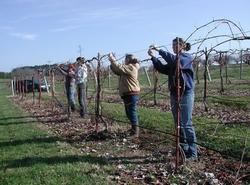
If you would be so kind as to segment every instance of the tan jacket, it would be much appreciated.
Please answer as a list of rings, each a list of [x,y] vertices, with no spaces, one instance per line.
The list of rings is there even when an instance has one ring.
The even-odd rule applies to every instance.
[[[115,74],[120,76],[119,83],[119,93],[121,97],[128,95],[135,94],[139,94],[140,91],[140,87],[138,79],[138,75],[139,65],[138,63],[134,64],[127,64],[129,65],[122,64],[118,64],[115,62],[111,62],[111,69]]]

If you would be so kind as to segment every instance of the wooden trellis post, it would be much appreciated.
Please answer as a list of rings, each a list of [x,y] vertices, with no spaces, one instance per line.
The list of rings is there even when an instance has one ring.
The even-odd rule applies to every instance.
[[[206,68],[208,76],[208,80],[211,82],[212,81],[210,72],[208,66],[209,66],[207,62],[207,68],[206,66],[207,70]]]
[[[224,91],[223,77],[222,73],[223,61],[222,53],[220,51],[219,55],[220,54],[219,58],[219,62],[220,66],[219,64],[220,68],[220,76],[221,84],[220,82],[221,86],[220,92],[223,93]]]
[[[41,104],[41,79],[42,71],[40,70],[38,70],[38,79],[39,93],[39,108]]]
[[[20,83],[20,76],[17,80],[17,90],[19,97],[20,95],[21,89],[20,86],[21,88]]]
[[[156,97],[158,82],[158,71],[157,73],[156,69],[153,69],[154,84],[154,105],[157,105],[157,95]]]
[[[96,93],[95,114],[96,131],[97,132],[98,132],[98,128],[100,113],[100,95],[101,91],[100,76],[100,67],[101,57],[100,53],[98,53],[97,60],[97,69],[96,80],[97,84],[96,89],[97,93]]]
[[[228,58],[226,54],[225,57],[225,70],[226,80],[226,84],[228,84]]]
[[[25,86],[25,92],[24,90],[25,94],[25,98],[28,92],[28,80],[27,75],[24,80]]]
[[[240,79],[242,79],[243,63],[243,58],[242,49],[240,52]]]
[[[108,88],[110,88],[111,83],[111,79],[110,66],[108,66]]]
[[[205,106],[205,111],[208,111],[207,105],[206,100],[207,102],[207,72],[208,58],[209,55],[207,51],[207,48],[205,48],[205,60],[204,75],[204,89],[203,102]]]
[[[143,69],[147,78],[148,83],[151,88],[151,83],[147,70],[145,66]]]
[[[46,75],[45,73],[43,80],[44,78],[44,81],[46,88],[47,93],[49,94],[49,89],[47,81],[45,74]]]
[[[196,76],[196,81],[198,85],[199,83],[199,68],[200,60],[197,60],[196,63],[196,74],[195,72]]]
[[[22,76],[21,80],[22,79],[21,83],[22,81],[21,85],[22,83],[22,100],[24,98],[25,94],[24,90],[25,91],[24,81],[24,77]]]
[[[35,88],[34,79],[34,75],[33,73],[32,80],[32,86],[33,100],[33,104],[35,104]]]
[[[14,76],[13,79],[13,88],[14,96],[17,94],[16,91],[17,90],[16,85],[16,76]]]
[[[51,78],[51,99],[52,111],[54,111],[54,105],[55,91],[54,76],[54,70],[50,70],[49,73],[49,74]]]
[[[14,96],[15,95],[14,90],[14,80],[11,80],[11,88],[12,96]]]

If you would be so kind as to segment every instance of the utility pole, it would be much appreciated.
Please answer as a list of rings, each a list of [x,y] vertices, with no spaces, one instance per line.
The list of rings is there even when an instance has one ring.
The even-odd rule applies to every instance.
[[[79,47],[79,55],[81,58],[82,54],[82,49],[81,45],[77,46]]]

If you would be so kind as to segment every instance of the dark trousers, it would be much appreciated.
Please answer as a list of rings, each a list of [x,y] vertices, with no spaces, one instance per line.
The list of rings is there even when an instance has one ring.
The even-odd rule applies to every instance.
[[[78,84],[77,85],[78,100],[80,107],[80,114],[81,116],[85,116],[85,115],[87,112],[87,107],[86,92],[86,84],[84,83],[80,83]]]

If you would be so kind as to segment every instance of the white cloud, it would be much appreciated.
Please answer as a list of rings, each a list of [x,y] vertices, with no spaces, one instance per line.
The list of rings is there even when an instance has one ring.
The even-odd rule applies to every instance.
[[[52,32],[62,32],[67,31],[74,30],[80,27],[81,26],[66,26],[64,27],[63,27],[51,29]]]
[[[38,36],[39,35],[27,33],[10,33],[11,37],[12,36],[26,40],[35,40]]]

